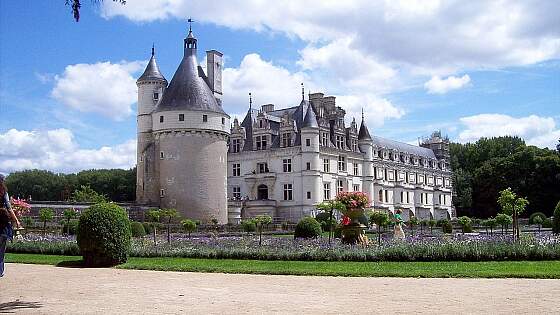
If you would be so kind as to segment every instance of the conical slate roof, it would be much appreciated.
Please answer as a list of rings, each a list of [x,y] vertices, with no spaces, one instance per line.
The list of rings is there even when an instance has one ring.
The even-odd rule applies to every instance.
[[[196,46],[193,48],[185,48],[185,53],[181,62],[163,96],[161,101],[158,105],[156,111],[181,110],[192,110],[211,111],[226,114],[222,108],[217,102],[211,90],[204,79],[204,74],[201,67],[198,66],[196,54]],[[191,40],[196,41],[190,32],[186,40]]]
[[[302,128],[308,127],[317,128],[318,126],[317,120],[311,104],[308,103],[307,106],[307,111],[305,112],[305,116],[302,124]]]
[[[362,120],[358,135],[358,140],[370,140],[372,139],[370,135],[369,131],[365,123],[364,119],[362,119]]]
[[[163,75],[162,75],[156,62],[154,52],[152,48],[152,55],[144,72],[138,79],[137,82],[151,80],[161,80],[167,82],[167,81]]]

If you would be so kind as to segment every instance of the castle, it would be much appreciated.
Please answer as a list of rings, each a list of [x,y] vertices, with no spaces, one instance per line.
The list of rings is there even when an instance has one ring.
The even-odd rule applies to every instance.
[[[373,208],[392,212],[402,208],[404,220],[413,215],[421,219],[453,218],[451,171],[449,167],[449,140],[436,132],[416,146],[370,135],[363,113],[359,128],[355,119],[346,127],[344,109],[336,105],[335,97],[316,93],[309,94],[307,99],[302,87],[302,102],[292,107],[276,109],[273,103],[253,108],[251,100],[248,112],[240,123],[236,118],[230,126],[230,118],[222,107],[222,54],[214,50],[207,51],[207,75],[197,61],[197,41],[190,29],[184,41],[184,56],[169,85],[157,66],[153,49],[151,58],[144,72],[138,80],[138,118],[137,203],[165,208],[176,208],[183,216],[201,220],[217,219],[219,223],[238,223],[241,219],[263,214],[269,215],[277,221],[297,221],[303,216],[315,214],[317,203],[334,198],[339,191],[362,191],[368,194]]]

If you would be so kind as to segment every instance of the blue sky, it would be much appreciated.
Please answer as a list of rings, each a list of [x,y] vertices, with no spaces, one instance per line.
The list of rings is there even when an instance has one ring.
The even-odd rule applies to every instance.
[[[343,4],[320,1],[308,6],[295,0],[264,3],[260,1],[234,1],[230,2],[149,0],[130,1],[124,6],[107,1],[97,6],[85,0],[80,23],[73,20],[69,8],[61,1],[1,1],[0,9],[0,172],[5,173],[28,168],[38,168],[67,172],[90,168],[129,167],[135,164],[136,81],[149,57],[151,45],[155,42],[157,62],[169,81],[183,56],[181,46],[188,27],[185,19],[192,16],[196,21],[192,27],[199,41],[199,62],[204,63],[204,49],[222,50],[226,58],[224,76],[224,108],[233,116],[242,115],[248,107],[247,93],[252,92],[256,104],[275,103],[277,107],[294,106],[300,96],[300,83],[304,81],[307,91],[337,96],[337,104],[347,110],[349,119],[365,109],[370,133],[410,143],[438,128],[453,140],[462,142],[475,141],[481,136],[520,135],[530,144],[542,147],[555,145],[560,137],[560,24],[554,15],[560,8],[556,1],[504,5],[500,2],[472,2],[406,1],[402,2],[348,1]]]

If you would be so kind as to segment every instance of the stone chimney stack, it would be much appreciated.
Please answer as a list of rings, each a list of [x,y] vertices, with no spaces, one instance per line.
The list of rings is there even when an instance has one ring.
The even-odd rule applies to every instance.
[[[208,78],[209,86],[212,91],[214,95],[221,105],[222,95],[222,82],[223,60],[223,55],[221,52],[214,50],[206,51],[207,57],[207,74]]]

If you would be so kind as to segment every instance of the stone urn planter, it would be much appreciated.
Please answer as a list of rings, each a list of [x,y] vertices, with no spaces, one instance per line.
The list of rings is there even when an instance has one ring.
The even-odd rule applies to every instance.
[[[347,244],[358,244],[358,243],[366,245],[365,231],[367,227],[366,225],[368,220],[365,215],[365,208],[370,204],[366,194],[362,192],[342,192],[337,195],[336,200],[344,206],[341,210],[342,214],[342,227],[341,231],[342,237],[341,242]]]

